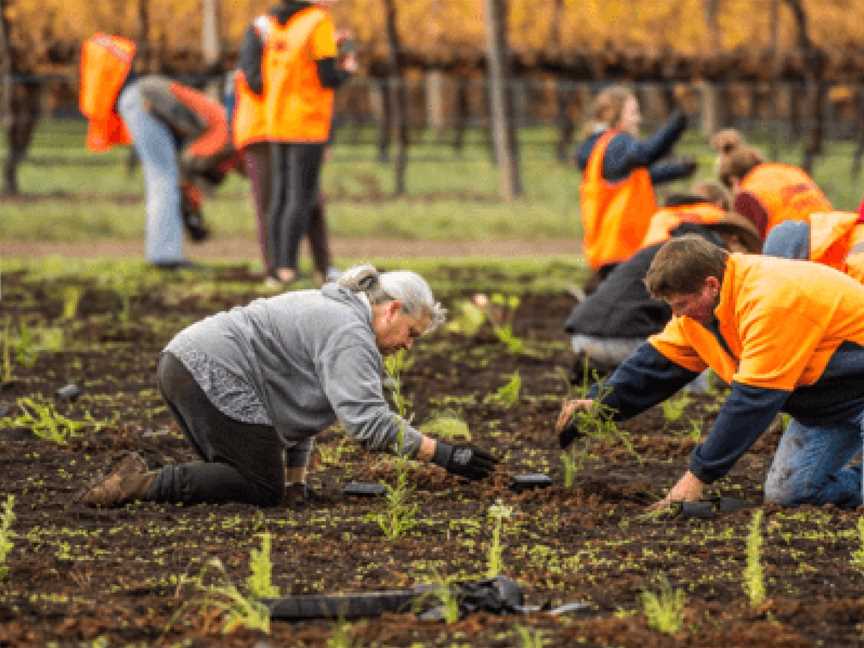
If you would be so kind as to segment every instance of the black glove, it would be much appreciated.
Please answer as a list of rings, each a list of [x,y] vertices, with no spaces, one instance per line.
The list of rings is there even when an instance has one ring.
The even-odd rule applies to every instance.
[[[432,462],[453,474],[472,480],[479,480],[489,476],[498,461],[494,456],[482,449],[469,445],[451,445],[438,440]]]
[[[184,226],[192,241],[199,242],[206,240],[209,236],[210,232],[205,222],[201,211],[184,204],[181,208],[181,212]]]
[[[683,175],[688,177],[696,171],[698,167],[698,163],[696,159],[691,156],[682,156],[675,161],[681,166]]]
[[[574,419],[572,420],[559,432],[559,443],[561,448],[565,449],[576,439],[584,436],[584,433],[580,431]]]

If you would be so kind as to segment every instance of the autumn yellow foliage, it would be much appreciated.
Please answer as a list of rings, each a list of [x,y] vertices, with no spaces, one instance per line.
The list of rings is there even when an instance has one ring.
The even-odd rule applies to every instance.
[[[670,50],[686,55],[711,55],[704,0],[509,0],[509,40],[516,54],[528,62],[535,57],[553,58],[575,52],[597,52],[610,49],[640,51],[653,55]],[[98,30],[122,34],[135,38],[139,36],[138,9],[140,1],[148,3],[150,47],[164,60],[181,53],[200,52],[202,0],[8,0],[6,12],[17,56],[25,58],[28,68],[45,68],[52,60],[63,66],[73,62],[81,39]],[[481,58],[485,45],[483,10],[484,0],[397,0],[399,32],[407,52],[417,59],[448,63]],[[774,40],[781,49],[794,46],[795,27],[792,15],[781,0],[718,0],[718,41],[721,50],[768,47]],[[864,44],[864,3],[859,0],[805,0],[813,42],[829,50]],[[385,58],[387,50],[384,25],[383,0],[342,0],[334,10],[339,25],[353,29],[366,61]],[[249,20],[266,10],[275,0],[222,0],[220,5],[224,46],[227,53],[236,53]]]

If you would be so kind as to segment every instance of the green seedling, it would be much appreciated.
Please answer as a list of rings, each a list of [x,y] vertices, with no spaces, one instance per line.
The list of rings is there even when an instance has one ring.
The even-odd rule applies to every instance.
[[[26,368],[32,368],[35,364],[38,358],[39,352],[36,337],[30,327],[26,323],[20,322],[17,335],[12,343],[16,362],[20,365]]]
[[[340,620],[337,624],[332,635],[327,639],[326,648],[352,648],[356,645],[352,635],[352,626],[344,620]]]
[[[505,519],[511,519],[513,508],[505,505],[499,502],[488,508],[487,517],[493,521],[492,537],[487,556],[487,577],[493,578],[501,574],[503,570],[503,545],[502,538],[504,527],[503,523]]]
[[[229,634],[240,628],[260,631],[266,634],[270,633],[270,614],[268,608],[254,597],[243,595],[231,581],[221,561],[217,558],[211,558],[196,576],[188,579],[184,576],[181,580],[181,585],[185,582],[191,582],[199,595],[183,605],[170,619],[165,632],[169,630],[179,617],[191,609],[197,610],[200,615],[211,619],[214,611],[221,619],[221,634]],[[210,582],[210,572],[215,572],[216,582]]]
[[[660,582],[659,592],[644,591],[640,594],[640,598],[644,614],[649,627],[664,634],[673,635],[680,630],[683,624],[683,613],[686,602],[684,591],[672,588],[667,579],[663,578]]]
[[[762,509],[757,509],[753,514],[747,539],[746,550],[746,565],[743,576],[744,582],[744,589],[750,603],[751,607],[757,607],[764,601],[766,593],[763,568],[761,562],[761,550],[763,542],[761,527],[763,513]]]
[[[2,351],[2,383],[9,383],[13,382],[14,378],[12,359],[11,322],[9,317],[6,317],[4,324]]]
[[[384,360],[384,365],[385,371],[389,379],[389,388],[391,392],[391,396],[395,410],[402,418],[407,419],[411,403],[410,399],[403,394],[401,375],[410,367],[412,363],[408,358],[406,350],[401,349],[397,352],[386,356]]]
[[[858,518],[857,527],[857,532],[859,544],[859,548],[852,553],[852,565],[859,570],[864,571],[864,515]]]
[[[482,327],[486,320],[486,315],[484,311],[468,299],[457,302],[454,308],[455,314],[445,327],[447,331],[470,337],[474,336]]]
[[[687,432],[688,437],[695,442],[698,442],[701,438],[703,430],[703,422],[701,418],[692,418],[689,422],[689,428]]]
[[[568,450],[562,452],[560,456],[563,474],[563,484],[565,488],[569,489],[573,487],[576,475],[582,468],[586,458],[586,454],[584,449],[577,448],[577,444],[573,444]]]
[[[61,319],[66,320],[72,320],[77,316],[79,305],[84,292],[82,286],[65,286],[62,293],[63,301]]]
[[[374,519],[388,540],[394,540],[414,528],[418,523],[416,518],[419,507],[417,503],[412,503],[413,488],[407,482],[407,471],[398,470],[395,485],[384,484],[387,491],[385,498],[386,502],[386,511],[376,514]]]
[[[436,571],[435,571],[431,580],[433,587],[427,592],[416,600],[414,604],[414,611],[419,612],[423,609],[429,607],[431,601],[432,607],[441,607],[442,617],[446,624],[452,624],[459,620],[460,616],[460,611],[459,600],[457,595],[449,580],[443,577]]]
[[[316,447],[323,464],[327,466],[336,466],[340,465],[342,456],[350,449],[349,443],[342,436],[335,445],[330,445],[316,444]]]
[[[15,417],[8,417],[0,419],[0,423],[13,427],[28,428],[39,438],[63,445],[67,443],[70,438],[81,434],[81,429],[96,422],[92,420],[76,421],[60,414],[50,402],[43,403],[29,397],[21,397],[17,399],[17,404],[23,413]]]
[[[519,638],[519,644],[520,648],[543,648],[546,644],[546,640],[541,629],[537,629],[535,630],[525,626],[519,625],[514,627]]]
[[[520,374],[518,369],[511,374],[507,383],[485,398],[484,402],[499,404],[508,410],[519,403],[522,382]]]
[[[14,545],[12,539],[15,535],[11,528],[15,521],[14,504],[16,498],[12,495],[7,495],[4,505],[2,517],[0,517],[0,579],[5,578],[8,574],[8,567],[6,564],[6,560]]]
[[[686,408],[691,403],[692,399],[687,392],[682,390],[679,394],[662,402],[662,408],[664,419],[669,423],[673,423],[679,420],[683,415]]]
[[[420,431],[430,436],[447,440],[462,439],[470,442],[471,438],[470,429],[465,421],[459,417],[454,415],[441,415],[433,418],[426,422],[420,427]]]
[[[517,295],[506,295],[499,293],[494,293],[488,298],[484,295],[475,296],[475,305],[482,309],[486,315],[493,329],[494,334],[498,340],[504,344],[508,352],[515,355],[523,353],[525,349],[524,343],[513,331],[513,321],[521,300]]]
[[[602,381],[597,381],[598,391],[589,410],[578,410],[574,412],[574,420],[577,427],[590,442],[601,443],[619,443],[641,464],[643,460],[633,445],[629,433],[618,426],[614,420],[615,411],[603,403],[603,399],[612,390]]]
[[[252,549],[250,556],[250,574],[246,581],[247,588],[251,596],[257,599],[280,597],[280,590],[272,582],[271,541],[270,532],[260,533],[261,541],[261,549]]]

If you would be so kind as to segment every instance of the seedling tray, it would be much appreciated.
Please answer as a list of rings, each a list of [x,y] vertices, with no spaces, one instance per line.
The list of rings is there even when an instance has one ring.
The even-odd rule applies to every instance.
[[[542,473],[527,473],[513,476],[510,483],[510,488],[518,492],[530,489],[543,488],[551,486],[553,482],[551,478],[547,475]]]
[[[359,482],[348,482],[343,488],[343,495],[355,497],[383,497],[386,492],[386,488],[381,483]]]

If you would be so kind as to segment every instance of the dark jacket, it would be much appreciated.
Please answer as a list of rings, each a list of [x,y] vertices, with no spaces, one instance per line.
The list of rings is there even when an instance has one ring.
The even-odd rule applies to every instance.
[[[646,337],[660,331],[671,318],[671,310],[664,301],[651,299],[644,284],[644,278],[654,257],[662,245],[662,243],[641,249],[627,261],[616,266],[604,281],[582,302],[575,306],[565,324],[565,331],[571,335],[579,334],[607,338],[631,338]],[[710,230],[700,225],[684,223],[673,232],[673,237],[688,233],[695,233],[718,245],[723,246],[723,240]]]
[[[656,161],[668,153],[683,133],[687,124],[686,116],[681,111],[675,111],[666,123],[652,136],[644,140],[640,140],[627,133],[618,133],[609,143],[604,160],[602,173],[605,180],[612,181],[623,180],[635,169],[641,167],[648,167],[653,184],[658,184],[689,176],[695,169],[693,162],[671,161],[660,163]],[[583,141],[577,150],[575,160],[579,168],[584,171],[594,146],[601,135],[602,131],[593,134]]]

